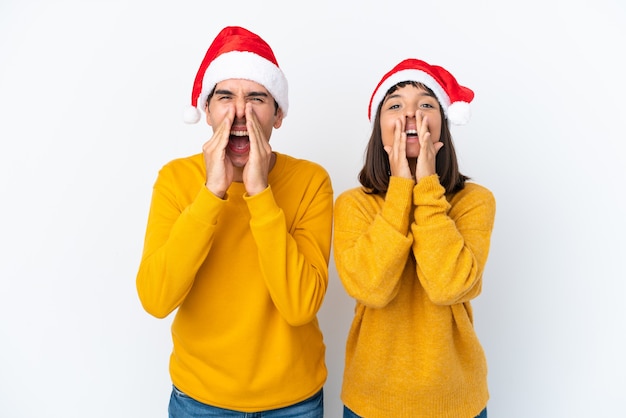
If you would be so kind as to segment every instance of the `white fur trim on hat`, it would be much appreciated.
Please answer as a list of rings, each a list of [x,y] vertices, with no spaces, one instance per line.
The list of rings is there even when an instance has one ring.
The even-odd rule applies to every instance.
[[[450,122],[455,125],[463,125],[468,123],[471,117],[471,111],[470,104],[466,102],[462,101],[458,101],[451,104],[448,108],[448,112],[447,117]]]
[[[201,118],[201,114],[198,108],[191,105],[190,105],[185,108],[183,116],[184,123],[193,124],[197,123],[200,119]]]

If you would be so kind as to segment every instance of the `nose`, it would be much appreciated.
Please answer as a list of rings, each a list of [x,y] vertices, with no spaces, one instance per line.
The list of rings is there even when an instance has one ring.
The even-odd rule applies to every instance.
[[[237,98],[234,103],[235,107],[235,112],[236,118],[241,119],[245,117],[245,110],[246,102],[244,98]]]
[[[417,107],[413,106],[407,106],[406,109],[406,118],[416,118],[417,114],[419,111]]]

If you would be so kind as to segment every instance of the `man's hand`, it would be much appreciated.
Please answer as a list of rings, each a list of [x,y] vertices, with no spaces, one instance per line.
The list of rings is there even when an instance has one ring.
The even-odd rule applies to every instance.
[[[228,144],[231,128],[234,118],[231,110],[219,126],[214,132],[210,140],[205,143],[202,147],[206,169],[206,187],[214,194],[222,199],[233,180],[233,166],[229,158],[226,153],[226,148]]]
[[[273,155],[271,147],[260,126],[257,118],[252,109],[252,105],[248,103],[245,110],[246,116],[246,124],[249,136],[250,146],[248,161],[243,170],[243,181],[248,195],[252,196],[264,190],[268,187],[268,177],[272,162]]]

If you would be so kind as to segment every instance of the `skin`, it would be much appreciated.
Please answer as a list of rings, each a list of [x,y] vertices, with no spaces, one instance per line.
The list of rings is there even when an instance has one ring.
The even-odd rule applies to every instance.
[[[439,102],[436,98],[429,95],[426,90],[410,85],[400,88],[385,98],[381,110],[380,121],[383,146],[389,157],[391,175],[407,178],[411,178],[418,182],[422,178],[436,173],[436,155],[443,145],[440,139],[442,121]]]
[[[273,130],[282,126],[283,113],[280,108],[276,112],[273,96],[261,85],[252,81],[240,79],[229,79],[218,83],[215,88],[215,92],[205,107],[206,121],[213,131],[213,135],[202,147],[207,174],[206,187],[218,197],[223,198],[231,182],[243,182],[248,195],[252,196],[268,188],[268,175],[275,163],[276,156],[272,151],[269,141]]]

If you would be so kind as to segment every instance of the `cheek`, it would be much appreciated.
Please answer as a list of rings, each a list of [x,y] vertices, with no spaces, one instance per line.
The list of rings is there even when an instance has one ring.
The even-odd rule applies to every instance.
[[[214,106],[209,107],[209,112],[207,112],[207,122],[212,126],[217,127],[224,119],[228,115],[229,111],[229,106]],[[234,114],[233,111],[229,113]]]
[[[207,123],[211,126],[213,125],[213,118],[212,120],[213,113],[210,112],[208,107],[206,108],[205,109],[205,118]]]
[[[389,120],[387,121],[381,120],[380,127],[381,125],[381,133],[382,141],[384,146],[389,146],[393,145],[394,140],[395,136],[395,120]]]
[[[392,146],[394,142],[394,137],[393,132],[384,131],[383,129],[382,134],[382,140],[383,146]]]
[[[213,119],[222,118],[230,111],[234,110],[235,108],[234,103],[226,103],[217,101],[213,101],[209,107],[209,113],[213,115]]]
[[[429,132],[431,133],[431,137],[430,138],[433,143],[437,142],[440,140],[441,134],[441,123],[442,122],[438,121],[429,125]]]
[[[263,112],[255,111],[253,108],[252,112],[258,123],[264,132],[271,131],[275,127],[277,119],[273,114]]]

